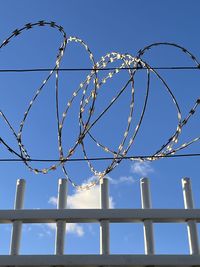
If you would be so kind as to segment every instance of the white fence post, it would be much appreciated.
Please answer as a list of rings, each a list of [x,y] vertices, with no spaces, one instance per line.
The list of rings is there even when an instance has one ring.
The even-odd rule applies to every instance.
[[[144,230],[144,238],[145,250],[145,254],[150,255],[154,254],[155,253],[154,248],[154,237],[153,228],[153,224],[151,220],[144,220],[143,228]],[[152,208],[150,191],[149,180],[146,178],[142,178],[140,181],[141,196],[142,206],[143,209],[148,209]]]
[[[109,225],[109,221],[107,220],[102,220],[100,223],[100,254],[103,255],[109,255],[110,253],[110,236]],[[109,191],[108,178],[103,178],[100,183],[100,205],[101,209],[109,209]]]
[[[55,248],[55,254],[58,255],[62,255],[64,254],[65,236],[66,229],[66,225],[65,221],[59,220],[56,225],[56,229]],[[57,205],[57,209],[66,209],[67,205],[67,180],[65,179],[59,179],[58,184],[58,194]]]
[[[20,221],[14,221],[13,224],[11,237],[10,252],[11,255],[19,255],[21,236],[22,226],[22,222]],[[18,179],[16,185],[16,191],[14,208],[15,210],[22,209],[23,209],[24,203],[25,182],[25,180],[23,179]]]
[[[199,247],[198,234],[196,222],[193,220],[188,220],[187,223],[188,236],[189,244],[190,254],[199,254]],[[192,194],[191,182],[189,178],[183,178],[182,181],[182,185],[184,201],[184,205],[185,209],[193,209],[194,207],[193,195]]]

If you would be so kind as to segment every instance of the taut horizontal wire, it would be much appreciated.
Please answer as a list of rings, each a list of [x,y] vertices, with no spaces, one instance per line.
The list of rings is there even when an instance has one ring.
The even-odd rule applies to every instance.
[[[61,159],[24,159],[11,159],[5,158],[1,159],[0,157],[0,162],[41,162],[69,162],[67,161],[74,162],[87,161],[89,160],[94,161],[113,160],[113,157],[93,157],[91,158],[86,159],[84,158],[74,158],[59,160]],[[188,153],[190,154],[186,154],[168,155],[163,156],[159,155],[155,156],[146,155],[134,156],[116,157],[115,159],[125,160],[130,159],[128,160],[135,159],[133,160],[139,159],[137,160],[152,158],[170,158],[189,157],[196,157],[200,156],[200,153]]]
[[[117,69],[113,67],[109,68],[62,68],[56,69],[56,71],[63,72],[64,72],[70,71],[68,72],[76,71],[111,71]],[[13,72],[46,72],[51,71],[54,69],[52,68],[32,68],[28,69],[0,69],[0,73]],[[164,67],[166,66],[162,66],[160,67],[151,67],[152,69],[159,70],[199,70],[200,68],[200,66],[192,66],[194,67],[188,66],[172,66]],[[146,70],[149,68],[145,67],[124,67],[119,70]]]

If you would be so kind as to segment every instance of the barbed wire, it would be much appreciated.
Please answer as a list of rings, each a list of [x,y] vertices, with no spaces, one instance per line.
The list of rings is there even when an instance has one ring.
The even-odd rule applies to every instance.
[[[35,23],[27,23],[24,27],[14,30],[12,34],[0,44],[0,50],[6,46],[16,37],[20,35],[25,31],[37,27],[49,27],[57,30],[61,33],[63,40],[58,50],[55,66],[51,69],[43,69],[49,72],[31,100],[23,116],[18,132],[14,129],[3,111],[0,111],[0,115],[8,126],[17,141],[19,148],[19,152],[16,151],[0,136],[0,142],[9,152],[14,154],[32,171],[37,174],[39,173],[46,174],[51,171],[55,171],[59,167],[61,167],[66,177],[71,183],[75,187],[82,190],[87,189],[97,184],[102,178],[113,170],[123,159],[128,158],[127,154],[133,144],[142,124],[147,105],[149,95],[151,75],[154,75],[163,85],[166,91],[172,100],[177,112],[177,124],[175,132],[170,137],[156,152],[149,156],[130,157],[131,160],[150,161],[158,160],[158,159],[172,156],[179,151],[198,141],[200,136],[176,147],[175,146],[178,142],[183,128],[194,114],[200,103],[200,98],[196,100],[193,106],[186,117],[182,118],[181,111],[177,100],[167,83],[157,71],[159,68],[153,68],[141,58],[149,50],[158,46],[170,46],[179,49],[191,59],[195,66],[190,68],[199,69],[199,62],[193,54],[183,47],[173,43],[154,43],[140,50],[136,56],[114,52],[108,53],[96,62],[91,51],[85,42],[77,37],[67,37],[63,27],[58,25],[54,22],[47,22],[42,20]],[[30,111],[45,86],[54,74],[56,81],[55,85],[56,97],[56,112],[58,141],[59,161],[48,167],[40,169],[32,167],[31,161],[33,161],[23,143],[23,129]],[[76,43],[82,46],[87,52],[92,65],[92,69],[83,69],[91,72],[74,92],[67,103],[64,111],[60,117],[59,110],[59,71],[64,70],[60,68],[60,64],[65,52],[66,46],[70,43]],[[129,113],[123,137],[116,151],[99,142],[91,132],[91,130],[98,122],[117,101],[129,85],[131,88],[131,98],[129,106]],[[123,70],[127,70],[129,76],[128,80],[118,93],[94,121],[91,121],[95,112],[95,105],[101,87],[115,76]],[[79,109],[79,115],[78,119],[79,127],[79,134],[73,146],[66,152],[64,152],[63,139],[63,129],[69,110],[72,106],[75,99],[80,94],[82,94]],[[95,179],[87,184],[81,185],[76,184],[67,172],[67,163],[73,160],[72,157],[79,146],[82,148],[83,156],[83,160],[86,161]],[[131,134],[131,127],[135,104],[135,89],[134,84],[136,72],[141,69],[146,71],[147,80],[146,84],[144,100],[139,118],[136,127]],[[110,154],[111,163],[103,170],[99,171],[95,169],[92,163],[93,159],[89,157],[85,146],[84,139],[87,136],[100,148],[105,152]],[[111,71],[100,79],[98,73],[102,70]],[[110,68],[107,66],[114,63],[118,63],[118,67]],[[33,69],[31,70],[11,70],[9,71],[37,71]],[[86,116],[87,107],[89,111]],[[1,70],[5,72],[9,70]],[[41,69],[36,70],[41,72]],[[82,117],[85,113],[85,118]]]

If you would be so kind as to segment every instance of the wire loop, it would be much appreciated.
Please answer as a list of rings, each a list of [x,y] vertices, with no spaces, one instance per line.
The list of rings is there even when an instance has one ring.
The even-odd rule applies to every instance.
[[[40,86],[31,100],[28,107],[23,116],[18,132],[15,131],[8,119],[1,110],[0,115],[8,126],[17,141],[19,148],[19,153],[11,147],[0,137],[1,144],[7,148],[9,152],[13,153],[32,171],[37,174],[39,173],[46,174],[51,171],[55,171],[58,167],[62,168],[65,175],[72,185],[82,190],[88,189],[96,184],[106,175],[110,172],[124,159],[147,161],[153,161],[161,158],[173,156],[177,152],[189,146],[195,142],[199,141],[200,136],[176,147],[175,146],[178,142],[183,128],[194,114],[200,102],[198,98],[186,117],[182,119],[181,111],[176,98],[172,91],[166,82],[158,72],[157,69],[152,67],[141,58],[145,53],[151,49],[160,46],[170,46],[180,50],[192,59],[195,66],[194,68],[199,68],[200,64],[194,55],[186,49],[176,44],[170,43],[154,43],[140,50],[136,57],[129,54],[125,54],[114,52],[109,53],[101,57],[100,61],[96,62],[91,51],[85,42],[79,38],[72,36],[68,38],[63,28],[52,21],[48,22],[41,20],[39,22],[33,23],[28,23],[23,27],[19,29],[15,29],[9,37],[0,45],[0,49],[9,44],[14,37],[21,36],[22,32],[29,30],[38,26],[41,27],[47,26],[57,30],[62,34],[63,40],[58,50],[54,68],[49,71],[49,73]],[[36,100],[52,76],[55,75],[56,81],[56,112],[58,141],[59,157],[59,161],[43,169],[35,168],[31,167],[31,158],[23,143],[23,129],[30,111],[33,107]],[[151,74],[160,80],[171,99],[177,111],[177,125],[174,132],[167,141],[150,156],[128,157],[127,154],[133,144],[141,126],[147,106],[150,88],[150,84]],[[82,46],[88,54],[92,67],[90,73],[72,94],[61,117],[59,111],[59,78],[60,64],[65,52],[66,47],[70,42],[74,42]],[[129,86],[131,87],[130,104],[128,118],[123,137],[117,149],[113,150],[104,144],[99,142],[96,137],[92,134],[91,130],[115,103]],[[127,70],[129,77],[125,84],[95,120],[92,120],[95,112],[95,106],[99,92],[102,86],[123,70]],[[78,185],[72,180],[67,171],[67,164],[75,152],[78,146],[82,146],[83,155],[88,164],[90,170],[96,178],[88,184]],[[69,110],[72,106],[75,98],[82,93],[79,110],[79,134],[73,146],[66,152],[64,152],[63,141],[63,129]],[[147,79],[145,92],[145,96],[141,112],[136,127],[131,134],[131,127],[135,104],[135,86],[134,88],[135,75],[139,69],[145,69]],[[89,159],[85,144],[85,137],[88,136],[97,146],[110,155],[111,163],[103,170],[99,171],[94,168],[91,157]],[[98,72],[102,70],[109,70],[110,72],[101,79],[99,79]],[[114,63],[119,65],[116,67],[108,67]],[[88,115],[84,113],[88,108]]]

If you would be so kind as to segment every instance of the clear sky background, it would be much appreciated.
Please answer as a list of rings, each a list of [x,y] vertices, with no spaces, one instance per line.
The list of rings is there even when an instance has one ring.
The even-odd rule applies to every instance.
[[[68,36],[77,36],[86,42],[97,60],[107,53],[112,51],[136,55],[138,50],[153,42],[174,42],[186,48],[200,59],[199,36],[199,1],[137,1],[131,0],[115,1],[111,0],[91,1],[64,0],[50,1],[20,1],[2,0],[0,12],[0,38],[1,42],[9,36],[11,32],[29,22],[37,22],[38,20],[53,21],[63,26]],[[149,176],[151,184],[153,208],[183,208],[183,200],[181,186],[181,177],[191,177],[194,191],[195,206],[200,208],[200,195],[199,158],[178,158],[174,159],[164,159],[148,164],[137,164],[124,160],[110,175],[110,203],[112,208],[141,208],[139,179],[144,176]],[[61,170],[44,175],[34,175],[21,163],[0,163],[0,209],[12,209],[14,204],[15,185],[17,178],[25,178],[27,183],[25,198],[25,208],[55,208],[58,178],[64,178]],[[49,68],[54,66],[56,53],[62,39],[57,31],[47,28],[38,28],[24,33],[0,51],[1,69],[26,68]],[[151,154],[165,142],[176,128],[176,113],[171,101],[158,81],[153,79],[148,109],[142,127],[135,144],[130,151],[130,155]],[[28,119],[24,132],[24,142],[32,158],[57,158],[55,112],[55,78],[52,78],[42,93]],[[0,73],[0,108],[5,112],[16,131],[31,98],[45,77],[46,73]],[[179,70],[159,71],[168,82],[179,102],[184,117],[189,111],[199,95],[200,76],[198,70]],[[121,136],[128,111],[130,92],[127,91],[117,104],[99,124],[94,130],[98,139],[112,148],[117,147]],[[97,224],[76,224],[67,226],[66,253],[79,254],[90,253],[99,254],[99,228]],[[142,224],[111,224],[111,253],[144,253]],[[156,253],[189,254],[185,224],[155,224]],[[54,250],[54,225],[24,225],[21,254],[51,254]],[[143,59],[153,66],[193,66],[191,60],[179,52],[170,48],[162,47],[148,52]],[[80,208],[99,207],[99,186],[87,192],[77,192],[69,185],[68,208]],[[61,73],[60,88],[61,113],[70,95],[88,73]],[[70,44],[60,67],[90,68],[91,64],[84,50],[78,46]],[[101,110],[107,100],[113,97],[127,79],[126,74],[122,74],[119,78],[109,82],[104,88],[96,109]],[[92,175],[84,163],[72,163],[69,167],[70,177],[79,184],[89,179]],[[75,105],[65,129],[64,145],[69,148],[75,138],[78,112]],[[199,135],[199,112],[197,112],[183,132],[180,144]],[[7,225],[0,225],[0,254],[8,254],[11,227]],[[136,82],[137,96],[137,109],[140,109],[145,86],[145,75],[140,73]],[[0,135],[16,149],[16,143],[4,122],[0,120]],[[92,143],[88,143],[90,156],[108,155],[100,153]],[[181,152],[188,153],[200,153],[199,143]],[[1,146],[0,159],[13,157]],[[101,170],[108,162],[95,165]],[[79,152],[75,156],[82,156]]]

